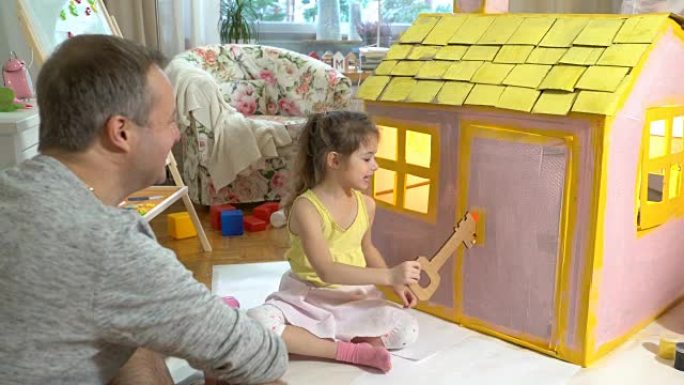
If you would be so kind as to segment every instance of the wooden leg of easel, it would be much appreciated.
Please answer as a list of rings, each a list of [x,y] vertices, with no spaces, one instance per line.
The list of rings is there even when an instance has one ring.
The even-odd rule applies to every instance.
[[[185,206],[201,241],[202,247],[205,252],[211,252],[212,248],[206,235],[193,204],[187,192],[182,197]],[[184,186],[184,184],[174,157],[172,153],[169,153],[167,160],[167,165],[177,186]]]
[[[210,243],[202,226],[193,204],[187,193],[182,196],[183,201],[195,228],[201,241],[202,247],[205,252],[211,252],[212,248]]]

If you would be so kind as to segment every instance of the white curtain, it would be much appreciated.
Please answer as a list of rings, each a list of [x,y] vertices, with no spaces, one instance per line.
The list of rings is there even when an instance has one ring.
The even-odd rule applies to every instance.
[[[684,0],[624,0],[622,6],[622,13],[639,13],[662,12],[671,12],[681,14],[684,12]]]
[[[202,45],[218,43],[219,39],[217,27],[219,12],[219,0],[110,0],[105,2],[109,11],[118,23],[124,37],[158,49],[168,57],[172,57],[178,53]]]

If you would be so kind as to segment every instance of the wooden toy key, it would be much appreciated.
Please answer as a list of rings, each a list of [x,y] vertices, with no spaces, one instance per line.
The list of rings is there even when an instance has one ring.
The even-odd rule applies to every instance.
[[[440,282],[439,270],[449,258],[458,248],[462,242],[468,248],[472,247],[475,242],[476,224],[477,218],[472,214],[467,212],[464,218],[454,227],[454,231],[447,241],[440,248],[431,260],[424,256],[420,256],[416,259],[420,264],[422,269],[430,279],[430,281],[427,287],[423,287],[418,284],[409,284],[409,287],[419,300],[424,301],[428,300],[435,292]]]

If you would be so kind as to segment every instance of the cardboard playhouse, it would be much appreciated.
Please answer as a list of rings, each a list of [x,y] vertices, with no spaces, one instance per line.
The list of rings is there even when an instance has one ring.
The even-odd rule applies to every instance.
[[[422,14],[402,36],[373,74],[361,85],[358,94],[382,132],[372,193],[378,204],[373,234],[375,243],[390,264],[435,254],[467,210],[478,214],[476,245],[466,250],[460,248],[441,270],[441,282],[434,296],[418,309],[585,367],[606,354],[664,312],[684,295],[684,206],[682,172],[684,158],[684,31],[677,15]]]

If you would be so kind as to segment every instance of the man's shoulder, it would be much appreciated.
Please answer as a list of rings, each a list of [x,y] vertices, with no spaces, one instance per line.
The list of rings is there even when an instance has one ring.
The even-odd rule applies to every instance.
[[[65,168],[60,166],[57,161],[49,157],[40,155],[14,166],[0,170],[0,196],[5,200],[14,200],[19,201],[23,199],[31,199],[36,195],[50,195],[58,193],[70,184],[68,174],[65,174]]]

